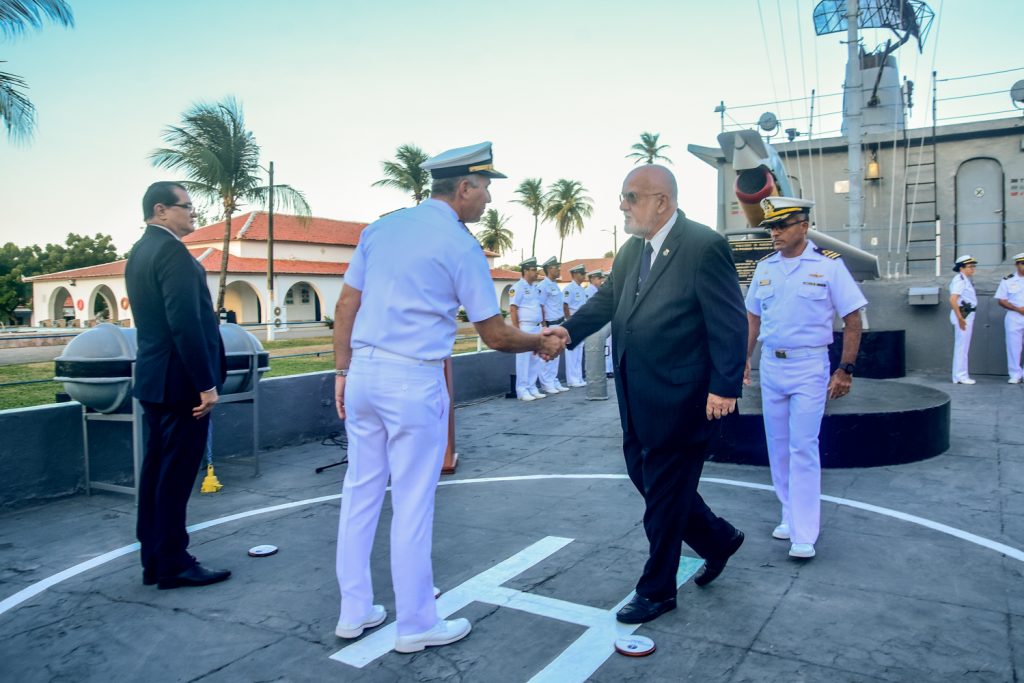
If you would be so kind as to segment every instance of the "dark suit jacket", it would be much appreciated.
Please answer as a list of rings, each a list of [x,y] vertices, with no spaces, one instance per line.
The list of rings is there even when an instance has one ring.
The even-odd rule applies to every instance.
[[[128,294],[137,331],[138,349],[136,359],[134,394],[139,400],[156,403],[198,405],[200,392],[215,387],[219,389],[226,376],[226,363],[217,318],[206,281],[206,272],[181,242],[161,227],[149,225],[130,253],[125,274]]]
[[[641,443],[649,449],[705,440],[710,436],[710,424],[705,415],[708,392],[725,397],[740,397],[746,356],[747,320],[737,275],[726,239],[708,227],[690,220],[680,211],[656,259],[643,289],[637,297],[636,286],[644,240],[634,236],[626,242],[614,260],[611,277],[590,300],[565,323],[574,347],[611,320],[619,408],[624,432],[631,422]],[[625,358],[625,391],[620,369]]]

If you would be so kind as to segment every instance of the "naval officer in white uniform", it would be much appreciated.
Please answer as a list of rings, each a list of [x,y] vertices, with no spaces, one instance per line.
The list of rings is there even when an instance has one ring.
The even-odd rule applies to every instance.
[[[766,219],[759,225],[770,232],[776,253],[757,264],[746,298],[749,328],[746,380],[749,384],[750,357],[758,340],[762,342],[760,373],[763,414],[773,484],[782,508],[781,522],[771,534],[776,538],[791,541],[790,557],[813,558],[820,525],[820,483],[819,434],[826,398],[839,398],[849,393],[862,330],[860,311],[868,303],[837,253],[817,248],[807,237],[812,200],[771,196],[761,201]],[[840,367],[829,377],[828,345],[833,341],[832,322],[837,313],[845,323]]]
[[[953,269],[956,273],[949,286],[950,296],[950,321],[954,330],[954,345],[952,365],[952,383],[957,384],[973,385],[977,382],[968,375],[968,357],[978,301],[972,279],[978,262],[971,255],[964,255],[956,259]]]
[[[512,326],[525,332],[533,334],[540,332],[542,325],[541,292],[536,282],[537,276],[537,264],[535,258],[531,257],[520,263],[521,279],[510,289],[510,321]],[[529,401],[545,398],[546,395],[537,388],[537,382],[542,369],[542,360],[533,353],[527,351],[516,355],[516,391],[518,400]]]
[[[500,312],[484,252],[463,223],[478,221],[490,200],[489,179],[506,177],[493,169],[490,142],[446,152],[420,165],[433,175],[432,197],[418,206],[384,216],[364,230],[352,259],[336,309],[334,340],[336,375],[335,401],[349,438],[349,462],[344,482],[337,542],[337,571],[342,601],[336,636],[352,639],[387,619],[384,606],[375,603],[370,568],[371,549],[389,477],[392,491],[391,568],[397,616],[396,652],[412,652],[457,641],[471,631],[467,619],[439,620],[435,604],[431,559],[434,498],[447,441],[449,400],[442,363],[451,355],[456,332],[456,312],[461,304],[489,347],[503,351],[537,351],[549,356],[560,351],[552,336],[529,335],[505,324]]]
[[[586,290],[581,286],[585,276],[585,267],[582,263],[568,270],[572,280],[563,291],[563,305],[565,317],[569,319],[587,300]],[[566,369],[567,387],[572,388],[578,388],[587,386],[583,380],[583,346],[582,344],[571,350],[566,350],[564,354]]]
[[[553,256],[543,263],[542,269],[544,277],[537,283],[541,293],[541,301],[544,320],[543,324],[545,328],[559,326],[565,321],[563,294],[557,282],[560,272],[560,264],[557,258]],[[540,380],[541,390],[546,394],[555,394],[570,390],[561,384],[558,378],[559,359],[555,358],[542,364],[540,374]]]
[[[1001,280],[994,297],[1006,311],[1004,319],[1005,340],[1007,353],[1008,382],[1012,384],[1022,383],[1024,376],[1021,362],[1022,346],[1024,346],[1024,251],[1014,257],[1016,271]],[[570,352],[566,351],[567,360]]]

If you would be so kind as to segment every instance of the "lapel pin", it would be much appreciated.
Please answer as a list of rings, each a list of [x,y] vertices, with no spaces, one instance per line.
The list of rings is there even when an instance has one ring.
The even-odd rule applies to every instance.
[[[662,253],[663,256],[668,256],[670,252],[670,251],[667,247]]]

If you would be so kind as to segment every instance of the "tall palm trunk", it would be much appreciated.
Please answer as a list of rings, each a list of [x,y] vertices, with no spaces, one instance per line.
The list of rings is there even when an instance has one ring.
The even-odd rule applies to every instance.
[[[560,244],[559,259],[559,263],[561,263],[563,259],[564,243],[564,236],[561,240]]]
[[[217,302],[215,308],[218,314],[224,306],[224,301],[225,295],[231,233],[232,217],[230,211],[225,211],[225,231],[222,249],[222,257],[219,278]]]
[[[536,212],[534,213],[535,221],[535,227],[533,233],[533,238],[531,248],[531,258],[535,258],[535,249],[536,239],[538,228],[538,213]]]

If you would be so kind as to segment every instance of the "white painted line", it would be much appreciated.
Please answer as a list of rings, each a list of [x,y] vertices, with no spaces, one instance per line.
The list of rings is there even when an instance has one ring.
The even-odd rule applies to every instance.
[[[469,579],[452,590],[446,590],[437,601],[438,615],[444,619],[476,600],[490,588],[499,586],[553,554],[573,540],[557,537],[546,537],[491,568]],[[397,634],[396,623],[392,622],[331,655],[330,659],[360,668],[393,650]]]
[[[1024,551],[954,527],[895,510],[853,500],[823,495],[822,500],[863,510],[918,525],[1000,553],[1012,559],[1024,562]],[[76,565],[37,582],[0,601],[0,616],[55,585],[138,549],[137,543],[113,550]],[[551,474],[481,478],[441,481],[438,486],[531,481],[556,479],[569,480],[624,480],[629,478],[624,474]],[[263,514],[341,499],[339,494],[325,496],[256,509],[207,521],[187,527],[192,532]],[[773,490],[770,485],[736,480],[702,477],[703,482],[767,491]]]

